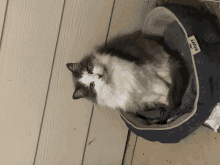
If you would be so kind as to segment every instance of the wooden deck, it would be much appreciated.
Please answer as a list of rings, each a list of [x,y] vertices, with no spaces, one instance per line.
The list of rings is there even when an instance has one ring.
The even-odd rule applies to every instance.
[[[93,46],[106,42],[112,37],[118,34],[130,32],[143,27],[145,17],[156,5],[156,0],[32,0],[0,0],[0,30],[1,34],[0,57],[0,165],[108,165],[175,164],[198,164],[203,165],[220,163],[218,148],[220,148],[220,134],[202,126],[193,135],[186,138],[178,144],[164,144],[146,141],[130,132],[120,117],[118,112],[100,109],[84,99],[78,100],[72,100],[73,86],[70,72],[66,68],[66,63],[79,61],[84,55],[92,50]],[[219,2],[209,2],[205,2],[214,12],[219,13]]]

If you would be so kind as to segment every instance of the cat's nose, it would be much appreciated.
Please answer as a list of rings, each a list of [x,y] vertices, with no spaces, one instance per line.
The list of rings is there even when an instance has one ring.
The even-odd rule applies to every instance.
[[[99,74],[99,79],[102,78],[102,75]]]

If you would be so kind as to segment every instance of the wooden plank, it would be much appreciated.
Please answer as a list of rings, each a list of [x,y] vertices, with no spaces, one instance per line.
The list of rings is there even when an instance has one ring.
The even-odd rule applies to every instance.
[[[42,118],[51,70],[57,37],[63,5],[63,1],[57,0],[40,0],[36,1],[24,0],[18,0],[12,1],[10,0],[8,5],[7,14],[4,30],[4,36],[2,42],[0,56],[0,109],[1,113],[0,118],[0,165],[13,165],[17,164],[22,165],[29,165],[33,164],[38,138],[40,126]]]
[[[87,141],[85,154],[84,158],[83,165],[94,165],[113,164],[117,165],[121,164],[123,156],[126,141],[127,133],[127,129],[124,123],[122,122],[120,117],[117,111],[109,111],[105,109],[99,109],[96,107],[93,114],[92,121],[89,133],[88,141]]]
[[[201,126],[200,128],[183,140],[176,144],[164,144],[157,142],[151,142],[139,137],[138,137],[132,165],[141,164],[157,165],[160,164],[187,164],[191,165],[192,164],[207,165],[218,164],[220,161],[219,153],[220,143],[220,134],[213,131],[205,127]]]
[[[133,157],[136,145],[137,139],[137,135],[130,131],[129,130],[130,134],[127,144],[126,149],[124,155],[124,159],[122,165],[131,165],[133,160]]]
[[[122,34],[134,31],[140,29],[142,29],[143,25],[144,25],[145,19],[147,15],[152,9],[156,7],[156,4],[157,0],[120,0],[116,0],[115,7],[110,28],[109,36],[108,40],[112,38],[113,38],[119,34]]]
[[[2,38],[2,33],[4,22],[5,17],[6,13],[7,5],[7,0],[0,0],[0,41]]]
[[[71,99],[74,90],[74,86],[72,80],[72,76],[70,72],[66,67],[66,63],[73,62],[77,62],[86,54],[90,52],[95,45],[105,42],[113,3],[113,0],[66,0],[65,6],[56,55],[51,82],[43,124],[35,165],[73,165],[71,164],[79,165],[81,164],[84,151],[84,147],[86,142],[88,129],[93,105],[84,99],[76,100]]]
[[[83,163],[85,165],[95,165],[112,164],[117,165],[122,164],[123,156],[126,143],[128,129],[124,122],[117,111],[108,110],[103,108],[99,108],[95,106],[88,138],[85,155]],[[126,33],[131,32],[138,29],[142,29],[146,16],[152,9],[156,5],[156,1],[136,0],[116,0],[115,2],[112,19],[109,32],[108,39],[114,37],[118,34]]]

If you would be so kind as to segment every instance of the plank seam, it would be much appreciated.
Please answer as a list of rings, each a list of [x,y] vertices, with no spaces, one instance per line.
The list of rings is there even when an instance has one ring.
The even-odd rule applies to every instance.
[[[112,20],[114,8],[115,4],[115,0],[113,2],[113,4],[111,14],[109,22],[108,31],[107,29],[107,34],[106,38],[105,45],[106,46],[109,34],[111,22]]]
[[[38,138],[36,149],[34,158],[33,165],[35,165],[36,161],[37,153],[40,141],[40,138],[42,130],[43,123],[44,119],[45,113],[47,102],[48,97],[49,93],[50,86],[52,77],[53,70],[56,54],[56,53],[58,45],[59,38],[61,29],[62,22],[64,13],[65,5],[66,0],[64,0],[63,5],[62,13],[61,14],[60,23],[58,31],[57,39],[54,52],[54,58],[53,58],[51,71],[48,84],[47,92],[44,106],[42,117],[40,127]]]
[[[0,48],[1,50],[1,45],[3,37],[5,24],[6,20],[7,12],[8,8],[9,0],[7,0],[5,12],[4,17],[3,25],[2,26],[2,30],[0,38]]]
[[[126,140],[124,152],[122,161],[122,165],[124,165],[125,158],[128,146],[128,144],[130,140],[131,131],[129,128],[127,135],[127,139]]]
[[[82,163],[81,164],[83,165],[85,155],[87,143],[89,135],[91,123],[93,115],[94,109],[94,105],[93,105],[91,114],[89,124],[88,129],[87,133],[88,131],[87,135],[84,147],[84,150],[82,158]]]
[[[136,136],[136,139],[133,151],[131,161],[131,165],[133,164],[133,159],[136,147],[136,143],[137,143],[138,136]]]
[[[94,104],[93,106],[90,119],[88,130],[87,133],[88,131],[87,135],[86,140],[84,147],[84,150],[82,158],[82,162],[81,165],[83,165],[86,151],[87,143],[89,137],[89,133],[92,120],[94,109]],[[108,28],[106,36],[105,45],[106,46],[109,34],[111,22],[113,14],[115,4],[115,0],[113,2],[112,9],[109,22]]]

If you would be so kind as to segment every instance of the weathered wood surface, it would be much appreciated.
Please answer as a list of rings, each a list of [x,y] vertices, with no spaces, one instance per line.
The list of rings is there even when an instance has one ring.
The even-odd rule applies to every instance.
[[[50,77],[54,54],[63,6],[64,1],[56,0],[40,0],[36,1],[24,0],[10,0],[8,6],[3,37],[1,44],[0,59],[0,126],[0,165],[28,165],[33,164],[39,133],[47,92]]]
[[[219,154],[220,142],[220,134],[216,133],[212,130],[202,126],[200,128],[183,140],[176,144],[164,144],[157,142],[151,142],[139,137],[138,137],[133,159],[132,165],[144,165],[146,164],[153,165],[164,164],[162,165],[171,164],[178,164],[189,165],[193,164],[206,165],[219,164],[220,160]]]
[[[113,0],[66,0],[60,31],[54,63],[50,86],[41,133],[39,143],[35,165],[80,165],[83,159],[85,144],[87,141],[87,135],[90,124],[90,120],[92,113],[92,104],[84,99],[76,100],[71,99],[74,91],[74,86],[71,73],[66,67],[66,63],[73,62],[77,62],[87,53],[91,51],[94,45],[105,42],[106,38],[113,4]],[[100,123],[104,119],[108,116],[102,116],[98,120]],[[106,146],[110,145],[108,142]]]

